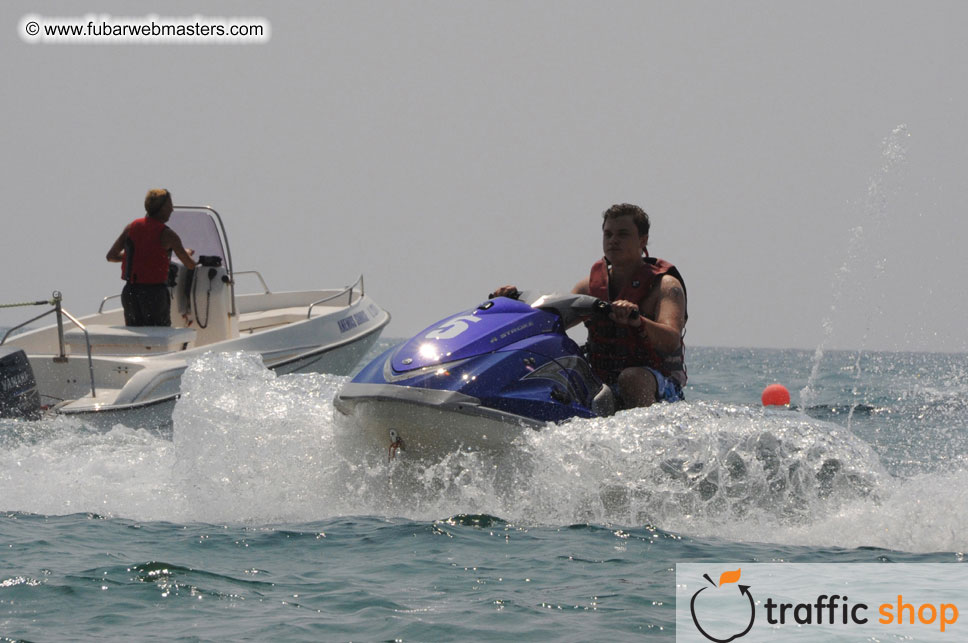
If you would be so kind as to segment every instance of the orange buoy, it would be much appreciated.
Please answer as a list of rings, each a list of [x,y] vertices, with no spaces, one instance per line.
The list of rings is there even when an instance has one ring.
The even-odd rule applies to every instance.
[[[764,406],[784,406],[789,405],[791,400],[789,391],[783,385],[778,383],[774,383],[767,386],[762,393],[761,399]]]

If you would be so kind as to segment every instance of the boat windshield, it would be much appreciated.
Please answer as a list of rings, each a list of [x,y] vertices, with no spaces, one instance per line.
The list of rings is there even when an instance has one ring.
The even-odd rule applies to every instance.
[[[194,259],[204,255],[221,257],[223,265],[227,265],[226,255],[219,232],[218,224],[208,210],[187,208],[174,210],[167,225],[178,234],[185,248],[194,250]],[[171,261],[177,261],[177,257],[173,255]]]

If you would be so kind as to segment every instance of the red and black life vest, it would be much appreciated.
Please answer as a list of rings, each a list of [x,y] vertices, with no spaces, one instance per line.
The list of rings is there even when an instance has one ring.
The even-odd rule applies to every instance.
[[[598,376],[607,383],[613,383],[624,368],[635,366],[645,366],[653,368],[677,382],[680,387],[686,384],[686,371],[684,361],[684,346],[681,341],[678,349],[670,353],[661,353],[640,333],[639,328],[618,324],[607,318],[593,318],[585,322],[588,332],[586,351],[590,364]],[[685,282],[675,266],[661,259],[645,257],[641,266],[621,291],[612,298],[609,293],[609,267],[604,259],[598,261],[591,268],[589,280],[589,294],[605,301],[627,300],[637,304],[647,297],[658,284],[662,276],[668,274],[680,280],[685,294]],[[651,314],[646,314],[647,318],[652,319]]]
[[[124,259],[122,263],[122,279],[134,284],[167,284],[171,250],[163,248],[160,237],[167,226],[162,222],[151,217],[145,217],[132,221],[127,228]]]

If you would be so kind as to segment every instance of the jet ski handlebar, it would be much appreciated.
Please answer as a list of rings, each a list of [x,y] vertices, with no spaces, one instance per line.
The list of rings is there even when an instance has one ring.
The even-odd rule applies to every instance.
[[[612,311],[612,303],[589,295],[579,294],[571,294],[561,295],[557,294],[537,295],[532,291],[523,292],[515,288],[513,290],[489,294],[489,298],[500,296],[529,303],[531,307],[554,313],[561,317],[566,327],[592,316],[609,316]],[[632,311],[628,319],[636,319],[639,315],[639,311]]]
[[[595,313],[607,316],[612,312],[612,304],[603,300],[598,299],[595,305]],[[635,319],[639,317],[639,310],[632,310],[629,315],[629,319]]]
[[[608,316],[612,311],[612,304],[608,302],[590,295],[576,294],[569,294],[565,295],[543,295],[531,303],[531,307],[555,313],[560,316],[566,327],[592,316]],[[633,320],[639,316],[638,311],[634,311],[628,317]]]

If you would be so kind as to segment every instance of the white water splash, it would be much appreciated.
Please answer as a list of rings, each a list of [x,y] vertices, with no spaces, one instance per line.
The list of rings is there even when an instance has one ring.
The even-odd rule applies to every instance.
[[[815,351],[808,380],[800,394],[802,404],[808,407],[817,403],[818,395],[816,388],[820,366],[827,346],[833,338],[836,328],[834,320],[848,296],[853,305],[865,309],[867,321],[858,350],[855,375],[859,378],[861,356],[871,331],[871,321],[883,315],[883,303],[868,300],[886,271],[887,257],[875,257],[877,235],[886,223],[890,198],[901,188],[901,171],[906,167],[907,145],[910,134],[906,125],[900,124],[882,141],[881,166],[870,178],[862,212],[862,219],[869,227],[865,235],[865,225],[857,225],[850,230],[846,258],[834,277],[832,289],[833,300],[828,313],[822,320],[822,338]]]
[[[525,435],[516,454],[498,457],[481,453],[455,453],[438,463],[411,462],[402,456],[388,464],[385,450],[365,445],[356,433],[334,423],[331,399],[346,378],[327,375],[277,375],[264,369],[256,356],[209,355],[192,364],[182,381],[187,394],[176,405],[173,440],[120,426],[107,433],[92,432],[78,422],[60,419],[2,424],[0,436],[0,510],[50,514],[92,513],[148,521],[260,524],[315,521],[341,516],[378,515],[430,521],[465,513],[497,516],[520,525],[568,525],[578,523],[655,526],[665,530],[700,537],[819,546],[875,546],[911,551],[964,551],[968,545],[968,509],[950,494],[968,482],[968,469],[900,481],[885,473],[870,448],[842,427],[797,413],[714,403],[692,402],[626,411],[610,418],[575,421]]]

